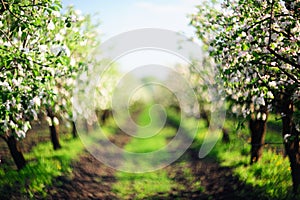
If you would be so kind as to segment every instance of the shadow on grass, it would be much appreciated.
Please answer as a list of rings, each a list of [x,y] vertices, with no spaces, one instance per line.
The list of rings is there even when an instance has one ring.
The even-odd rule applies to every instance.
[[[289,193],[276,198],[267,194],[266,191],[267,187],[270,187],[270,183],[262,186],[248,184],[241,180],[234,172],[236,168],[248,166],[248,156],[241,153],[236,156],[242,156],[247,159],[242,160],[238,160],[228,167],[224,167],[220,165],[221,161],[221,156],[224,152],[224,148],[215,147],[205,159],[199,159],[198,155],[202,142],[198,138],[185,153],[189,156],[183,155],[181,159],[186,159],[189,157],[191,164],[193,175],[199,179],[203,188],[203,191],[185,191],[175,195],[171,193],[165,197],[161,194],[154,195],[146,199],[295,199],[295,197]],[[175,128],[179,127],[178,120],[175,115],[168,116],[167,123]],[[258,168],[254,170],[254,175],[259,176],[262,169]],[[247,177],[247,170],[243,176]],[[245,154],[244,149],[241,148],[243,153]],[[267,182],[271,182],[274,180],[269,180]],[[274,184],[273,187],[277,187]]]
[[[75,140],[69,140],[67,145],[63,145],[62,149],[54,151],[50,142],[42,143],[32,149],[32,152],[25,155],[27,161],[27,165],[23,169],[19,171],[15,170],[8,166],[2,165],[0,169],[0,199],[24,199],[33,198],[37,194],[42,197],[44,197],[48,194],[45,191],[46,186],[51,185],[54,178],[59,176],[63,173],[67,173],[71,172],[70,164],[72,159],[81,152],[83,148],[79,139]]]

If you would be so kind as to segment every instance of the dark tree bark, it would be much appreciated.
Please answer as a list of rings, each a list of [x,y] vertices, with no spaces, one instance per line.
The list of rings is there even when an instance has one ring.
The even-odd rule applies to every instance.
[[[106,109],[102,110],[98,109],[94,112],[96,112],[98,119],[99,123],[104,124],[105,124],[106,120],[111,116],[112,116],[112,111],[110,109]]]
[[[75,122],[73,121],[71,121],[72,125],[72,132],[73,138],[77,138],[78,136],[78,135]]]
[[[284,115],[282,117],[282,126],[283,124],[282,134],[284,141],[285,150],[287,155],[288,155],[290,162],[291,172],[293,184],[293,189],[294,193],[299,193],[300,179],[300,159],[299,138],[299,132],[296,130],[295,125],[293,122],[293,105],[292,101],[287,98],[286,98],[281,102],[282,108],[281,112],[282,111]]]
[[[266,127],[267,117],[263,120],[264,119],[257,119],[256,117],[252,116],[249,122],[249,126],[251,134],[251,153],[250,164],[252,164],[258,162],[262,156],[264,144],[265,143]],[[258,111],[267,116],[268,112],[267,114],[267,108],[265,107]]]
[[[102,124],[103,122],[103,125],[106,121],[111,115],[111,111],[107,109],[105,111],[104,109],[101,117]]]
[[[227,129],[223,128],[222,129],[223,137],[222,138],[222,142],[225,143],[229,143],[230,141],[230,139],[229,134]]]
[[[206,127],[209,127],[210,126],[210,122],[209,115],[207,112],[208,111],[202,110],[200,112],[200,118],[203,118],[206,122]]]
[[[47,110],[47,114],[48,116],[51,120],[51,125],[49,127],[50,132],[51,140],[54,150],[57,150],[61,148],[60,142],[59,140],[59,136],[58,132],[54,123],[54,120],[55,116],[51,108],[48,108]]]
[[[9,148],[11,154],[16,165],[18,169],[19,170],[20,170],[25,167],[26,163],[26,161],[20,148],[18,142],[14,136],[10,136],[5,139],[5,140]]]

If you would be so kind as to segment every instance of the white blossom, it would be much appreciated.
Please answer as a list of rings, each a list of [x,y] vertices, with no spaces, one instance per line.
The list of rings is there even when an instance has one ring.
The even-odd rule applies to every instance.
[[[9,124],[12,129],[13,129],[17,128],[17,125],[12,121],[10,121]]]
[[[59,33],[62,35],[66,35],[67,31],[67,29],[65,28],[61,28],[63,29],[60,29]]]
[[[26,133],[31,127],[30,123],[29,122],[25,122],[23,128],[24,132]]]
[[[275,88],[277,85],[278,84],[274,81],[270,81],[269,84],[270,87]]]
[[[16,106],[17,110],[21,110],[22,109],[22,105],[21,104],[17,104]]]
[[[259,97],[255,99],[257,100],[254,102],[258,105],[266,106],[265,105],[265,101],[263,97]]]
[[[70,60],[70,65],[73,66],[75,66],[76,62],[76,61],[72,56]]]
[[[48,47],[46,46],[48,45],[39,45],[39,47],[38,47],[40,52],[43,53],[47,52]]]
[[[262,116],[262,120],[265,121],[266,121],[267,117],[266,113],[263,113]]]
[[[33,99],[33,103],[38,106],[42,105],[41,104],[41,99],[38,97],[34,97]]]
[[[59,11],[53,11],[52,14],[56,17],[60,17],[61,15]]]
[[[62,35],[58,33],[58,34],[55,35],[55,39],[53,40],[58,41],[60,42],[64,40],[62,39],[64,39]]]
[[[77,18],[76,15],[71,15],[70,18],[72,22],[76,22]]]
[[[62,49],[63,48],[59,45],[54,45],[50,47],[50,49],[51,53],[52,53],[57,56],[61,51]]]
[[[59,125],[59,121],[58,118],[54,117],[53,119],[53,123],[55,126]]]
[[[82,21],[86,18],[85,17],[81,15],[77,18],[78,21]]]
[[[289,138],[291,137],[291,134],[285,134],[284,136],[284,140],[287,144]]]
[[[47,29],[50,30],[50,31],[55,29],[55,26],[53,22],[51,20],[47,26]]]
[[[70,56],[70,52],[69,48],[65,45],[63,47],[62,45],[62,50],[65,54],[65,55],[69,57]]]
[[[23,48],[22,46],[18,49],[20,49],[20,51],[25,52],[23,53],[28,54],[30,52],[29,48]]]
[[[298,123],[295,127],[298,132],[300,132],[300,125]]]
[[[47,116],[46,118],[46,122],[47,121],[49,126],[52,126],[52,122],[51,118]]]
[[[257,114],[257,118],[258,120],[261,119],[261,112],[258,112]]]
[[[16,132],[16,133],[19,139],[20,138],[25,138],[26,135],[24,131],[20,130],[19,130],[17,131]]]
[[[74,11],[75,14],[79,16],[80,15],[82,14],[82,11],[77,9],[77,10]]]
[[[14,86],[19,87],[21,83],[21,79],[15,80],[17,79],[12,79],[12,82]]]
[[[274,96],[272,92],[270,91],[267,92],[267,97],[271,99],[274,99]]]

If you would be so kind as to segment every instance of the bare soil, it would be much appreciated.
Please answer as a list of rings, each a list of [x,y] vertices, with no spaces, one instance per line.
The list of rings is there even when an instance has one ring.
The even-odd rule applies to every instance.
[[[255,196],[256,189],[251,187],[240,181],[233,174],[231,169],[226,167],[222,167],[212,158],[208,158],[200,160],[197,155],[197,150],[189,149],[178,161],[165,168],[170,178],[184,187],[178,187],[176,186],[166,193],[158,193],[152,196],[147,197],[146,199],[181,199],[185,200],[196,199],[220,199],[224,200],[228,199],[261,199],[259,196]],[[73,170],[71,174],[66,174],[55,179],[53,186],[47,188],[47,198],[36,195],[34,199],[47,199],[51,200],[62,199],[102,199],[119,199],[112,189],[112,185],[117,181],[114,175],[116,171],[100,162],[86,151],[78,161],[72,163]],[[116,134],[110,137],[110,140],[120,147],[126,145],[131,138],[120,130]],[[23,148],[28,152],[36,142],[34,139],[33,142],[24,143]],[[187,176],[184,168],[188,168],[192,175]],[[10,197],[10,199],[20,199],[19,195]],[[7,151],[5,148],[0,151],[2,153]],[[201,187],[195,183],[200,182]],[[186,164],[182,165],[182,161]]]
[[[221,167],[214,159],[210,158],[200,160],[197,156],[197,152],[190,149],[177,161],[164,169],[167,170],[169,177],[183,187],[174,186],[168,193],[158,193],[152,196],[147,197],[146,199],[181,199],[185,200],[196,199],[218,199],[222,200],[241,199],[256,199],[254,187],[253,189],[237,179],[233,174],[231,169],[227,167]],[[53,187],[48,188],[49,199],[119,199],[116,194],[112,191],[112,186],[116,180],[114,176],[116,172],[115,170],[108,167],[96,160],[93,156],[86,152],[80,159],[79,161],[73,164],[73,169],[72,176],[65,176],[57,178]],[[110,139],[120,146],[124,146],[130,139],[126,134],[117,134]],[[187,176],[184,171],[187,166],[192,175]],[[201,182],[201,187],[195,184],[196,182]],[[184,161],[185,165],[181,165],[182,161]]]

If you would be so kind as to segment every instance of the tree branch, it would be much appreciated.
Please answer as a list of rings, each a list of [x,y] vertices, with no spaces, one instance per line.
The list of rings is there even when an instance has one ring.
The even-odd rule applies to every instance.
[[[0,28],[0,31],[8,41],[15,49],[16,47],[12,42],[6,33],[4,33]]]
[[[274,92],[274,90],[266,83],[265,83],[260,74],[255,68],[254,70],[256,73],[259,79],[259,81],[260,79],[262,83],[266,88],[267,86],[268,90],[272,92],[273,94]]]
[[[274,17],[274,2],[275,4],[274,0],[272,0],[271,7],[271,11],[270,16],[271,14],[270,18],[269,27],[269,31],[268,44],[268,48],[271,44],[272,36],[272,28]]]
[[[253,28],[257,25],[258,25],[268,20],[272,19],[272,16],[268,17],[267,17],[259,21],[254,22],[254,23],[245,29],[244,31],[248,31]],[[274,15],[273,18],[276,17],[285,17],[290,15],[286,14],[277,14],[279,15]]]
[[[245,29],[246,32],[253,28],[257,25],[263,23],[263,22],[268,20],[272,17],[268,17],[266,18],[265,18],[261,20],[256,22],[250,26]]]
[[[295,63],[287,58],[284,57],[277,53],[272,49],[270,48],[272,47],[268,46],[267,49],[277,58],[284,62],[289,64],[294,67],[298,69],[300,69],[300,65]]]
[[[6,6],[4,1],[2,0],[1,1],[1,2],[3,6],[4,10],[6,10]]]
[[[291,79],[294,81],[299,85],[300,83],[298,79],[291,74],[289,73],[284,69],[279,66],[277,66],[281,71]]]
[[[282,61],[289,64],[294,67],[300,69],[300,65],[298,65],[290,60],[284,57],[277,53],[270,47],[272,42],[272,35],[273,29],[272,27],[274,19],[274,2],[275,4],[274,0],[272,0],[271,7],[271,14],[270,12],[271,16],[269,26],[269,31],[268,44],[267,48],[273,55]],[[286,73],[285,71],[282,72]],[[281,70],[283,69],[281,68],[280,68]]]

